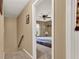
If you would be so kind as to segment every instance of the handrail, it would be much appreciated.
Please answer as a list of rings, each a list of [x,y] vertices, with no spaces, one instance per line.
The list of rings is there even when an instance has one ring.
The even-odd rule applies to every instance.
[[[22,35],[18,45],[18,49],[19,48],[21,44],[24,37],[24,35]]]

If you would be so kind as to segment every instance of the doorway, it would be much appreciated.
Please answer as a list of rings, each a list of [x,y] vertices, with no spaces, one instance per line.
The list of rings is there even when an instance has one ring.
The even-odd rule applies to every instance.
[[[32,32],[33,42],[33,59],[54,59],[54,1],[52,0],[35,0],[35,1],[32,5],[32,31],[33,33]]]

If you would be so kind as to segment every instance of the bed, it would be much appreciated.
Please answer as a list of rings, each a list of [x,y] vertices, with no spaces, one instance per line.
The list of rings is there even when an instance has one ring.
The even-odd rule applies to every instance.
[[[51,43],[51,38],[41,37],[39,38],[37,38],[37,43],[48,47],[51,48],[52,42]]]

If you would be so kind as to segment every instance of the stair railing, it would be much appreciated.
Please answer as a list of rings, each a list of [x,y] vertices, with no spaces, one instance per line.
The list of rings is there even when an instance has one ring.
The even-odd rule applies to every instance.
[[[19,42],[18,47],[19,48],[23,40],[24,36],[25,35],[22,35]]]

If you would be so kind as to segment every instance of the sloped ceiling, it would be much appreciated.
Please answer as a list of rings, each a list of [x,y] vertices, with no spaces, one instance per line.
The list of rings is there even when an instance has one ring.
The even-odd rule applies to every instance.
[[[23,9],[27,4],[29,1],[30,0],[4,0],[4,13],[5,17],[17,17]]]

